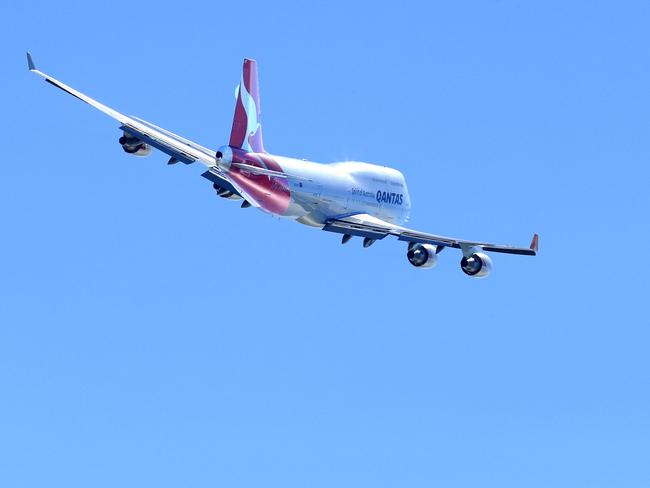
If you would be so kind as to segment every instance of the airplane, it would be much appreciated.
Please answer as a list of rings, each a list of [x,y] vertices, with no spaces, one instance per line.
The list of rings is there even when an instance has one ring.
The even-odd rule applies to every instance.
[[[137,117],[125,115],[91,98],[37,69],[31,55],[27,52],[28,70],[44,78],[46,82],[83,101],[119,122],[122,134],[118,141],[126,153],[140,157],[149,155],[153,147],[169,156],[168,164],[199,162],[207,167],[203,177],[211,181],[218,196],[229,200],[242,200],[241,208],[253,207],[278,217],[292,219],[299,223],[342,235],[341,243],[345,244],[354,236],[362,238],[364,248],[390,235],[407,244],[407,259],[415,268],[433,268],[438,263],[438,254],[447,247],[461,249],[460,267],[465,274],[474,278],[486,278],[494,266],[486,252],[504,253],[535,256],[538,252],[539,236],[535,233],[529,247],[518,247],[466,240],[426,233],[403,227],[409,218],[411,203],[405,179],[401,172],[389,167],[362,162],[348,161],[325,164],[269,154],[263,144],[257,62],[251,59],[244,59],[242,78],[236,89],[236,105],[229,142],[214,151]]]

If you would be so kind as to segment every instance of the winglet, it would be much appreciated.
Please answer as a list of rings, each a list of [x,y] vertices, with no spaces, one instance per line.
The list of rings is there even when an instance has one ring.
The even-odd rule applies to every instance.
[[[538,252],[539,244],[539,236],[536,232],[533,237],[530,245],[530,249],[536,253]]]
[[[36,69],[35,65],[30,52],[27,52],[26,55],[27,55],[28,67],[30,71],[32,71]]]

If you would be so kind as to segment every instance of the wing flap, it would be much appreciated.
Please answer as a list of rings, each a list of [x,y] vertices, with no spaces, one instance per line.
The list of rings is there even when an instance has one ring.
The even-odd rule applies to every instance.
[[[408,231],[397,233],[398,240],[417,243],[428,244],[433,244],[446,247],[461,248],[459,243],[452,239],[447,239],[435,236]]]
[[[323,230],[336,233],[353,235],[354,236],[365,237],[378,240],[386,237],[389,233],[387,230],[370,226],[363,226],[339,220],[334,220],[327,223],[323,228]]]

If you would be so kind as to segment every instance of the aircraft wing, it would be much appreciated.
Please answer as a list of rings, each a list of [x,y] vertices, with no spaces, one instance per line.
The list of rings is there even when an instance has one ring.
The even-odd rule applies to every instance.
[[[445,247],[459,248],[466,254],[471,254],[473,248],[480,248],[485,251],[513,254],[528,255],[535,256],[538,250],[538,234],[534,235],[529,247],[519,247],[459,239],[420,232],[389,223],[366,214],[356,215],[332,219],[327,222],[322,230],[372,239],[382,239],[389,235],[396,236],[399,240],[416,243],[436,245],[438,253]]]
[[[215,166],[215,152],[138,118],[125,115],[95,100],[37,69],[29,52],[27,55],[29,70],[44,78],[47,82],[110,116],[121,124],[121,129],[130,134],[141,139],[146,143],[180,161],[187,163],[198,161],[208,166]]]
[[[249,195],[238,185],[231,181],[216,164],[215,151],[209,149],[135,116],[127,116],[78,91],[36,68],[31,54],[27,52],[28,67],[30,71],[42,77],[50,84],[86,103],[106,114],[120,123],[120,129],[125,133],[137,138],[152,147],[157,149],[170,156],[169,163],[181,162],[188,164],[198,161],[209,168],[202,176],[218,184],[239,194],[254,206],[259,207],[259,203]]]

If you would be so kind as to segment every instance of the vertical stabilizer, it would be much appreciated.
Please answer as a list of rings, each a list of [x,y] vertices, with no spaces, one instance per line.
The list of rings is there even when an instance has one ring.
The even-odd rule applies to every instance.
[[[264,152],[262,135],[261,118],[257,64],[255,60],[245,59],[243,65],[242,79],[237,91],[237,97],[235,111],[229,145],[235,147],[248,151],[255,152]]]

